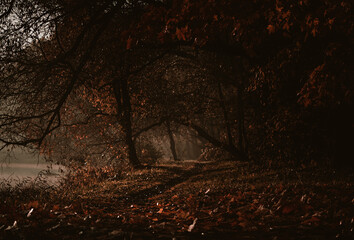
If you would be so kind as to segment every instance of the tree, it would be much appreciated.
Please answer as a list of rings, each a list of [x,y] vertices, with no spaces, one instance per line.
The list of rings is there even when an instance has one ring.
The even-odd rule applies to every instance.
[[[116,56],[124,55],[130,49],[126,44],[127,40],[124,31],[124,23],[131,20],[143,5],[122,1],[95,1],[89,2],[55,1],[45,2],[41,1],[25,2],[10,2],[9,13],[3,15],[1,38],[7,37],[7,42],[1,52],[2,71],[1,82],[3,91],[1,95],[3,103],[1,114],[1,137],[2,147],[13,144],[26,146],[30,144],[40,146],[47,136],[62,125],[61,116],[66,108],[70,107],[67,101],[70,95],[82,86],[88,84],[88,79],[97,77],[90,84],[98,84],[103,81],[110,85],[117,102],[117,119],[122,128],[128,150],[130,160],[133,166],[139,166],[132,140],[130,116],[130,100],[128,82],[130,72],[113,65],[119,63],[117,58],[109,59],[107,51]],[[101,47],[110,40],[115,40],[113,45]],[[102,61],[107,62],[101,69],[95,69]],[[18,18],[11,23],[10,19],[17,13]],[[100,72],[105,80],[93,75]],[[121,71],[110,76],[107,75],[116,71]]]
[[[83,89],[96,94],[100,104],[86,101],[95,111],[82,113],[109,115],[106,123],[117,124],[111,134],[117,134],[117,144],[123,142],[132,166],[139,166],[134,140],[141,133],[167,122],[187,127],[216,146],[242,159],[252,158],[287,159],[321,159],[321,148],[336,145],[326,156],[344,152],[349,149],[347,133],[352,131],[351,118],[348,114],[353,104],[351,76],[353,72],[351,61],[353,31],[352,6],[350,1],[335,2],[283,1],[190,1],[186,0],[146,1],[57,1],[9,1],[1,15],[1,39],[7,39],[1,50],[1,98],[3,103],[0,119],[0,139],[3,147],[10,144],[29,145],[41,145],[46,137],[63,125],[65,110],[70,108],[69,99],[74,93],[84,98]],[[101,123],[96,125],[104,130],[110,128]],[[10,22],[13,17],[18,15],[18,20]]]

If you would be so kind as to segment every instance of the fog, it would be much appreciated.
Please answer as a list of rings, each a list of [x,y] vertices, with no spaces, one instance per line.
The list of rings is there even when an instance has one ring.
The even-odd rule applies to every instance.
[[[0,182],[7,180],[16,180],[16,182],[24,180],[34,180],[39,176],[44,179],[51,184],[57,183],[59,179],[63,174],[64,167],[62,166],[48,163],[41,157],[37,154],[29,153],[21,149],[17,148],[12,150],[6,149],[0,152]]]

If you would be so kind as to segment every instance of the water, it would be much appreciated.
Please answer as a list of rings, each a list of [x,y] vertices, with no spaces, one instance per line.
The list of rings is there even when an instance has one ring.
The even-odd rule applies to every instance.
[[[51,185],[56,185],[64,173],[64,168],[63,166],[46,163],[43,158],[40,157],[33,154],[27,153],[20,149],[16,149],[10,153],[8,151],[4,151],[0,152],[0,183],[6,181],[6,182],[11,181],[15,184],[16,183],[25,180],[35,181],[39,176],[46,181]]]

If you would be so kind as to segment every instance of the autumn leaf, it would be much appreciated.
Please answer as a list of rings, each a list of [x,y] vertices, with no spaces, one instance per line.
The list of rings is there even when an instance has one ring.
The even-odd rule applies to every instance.
[[[53,212],[59,210],[59,208],[60,208],[58,204],[56,205],[54,205],[52,209]]]
[[[276,7],[276,11],[281,12],[282,12],[283,8],[284,7],[279,7],[277,3]]]
[[[190,215],[190,213],[182,210],[180,210],[180,211],[176,213],[176,216],[179,218],[185,219],[186,218]]]
[[[269,34],[271,34],[275,32],[275,27],[274,26],[270,24],[271,25],[268,25],[267,29]]]
[[[287,205],[283,207],[282,212],[284,214],[289,214],[293,212],[294,210],[294,206],[290,205]]]
[[[332,26],[334,22],[335,18],[332,18],[328,20],[328,24],[330,29],[332,29]]]
[[[171,199],[171,201],[177,200],[178,199],[178,195],[174,195]]]
[[[160,42],[163,43],[165,42],[165,33],[164,32],[160,32],[158,35],[158,37],[157,37]]]
[[[39,202],[37,201],[33,201],[29,203],[28,206],[29,208],[33,207],[31,208],[38,208],[39,204]]]
[[[313,21],[314,26],[318,26],[319,24],[319,19],[317,18],[316,17]]]
[[[283,29],[289,31],[290,27],[288,23],[287,22],[283,25]]]
[[[178,40],[182,40],[186,41],[186,39],[185,35],[182,31],[181,29],[177,28],[176,31],[176,35]]]
[[[246,228],[247,227],[247,223],[245,222],[241,222],[237,224],[243,228]]]
[[[321,221],[320,220],[320,219],[314,216],[310,217],[312,218],[306,220],[301,223],[301,224],[305,225],[309,225],[316,224]]]
[[[188,231],[189,232],[191,232],[194,228],[197,222],[198,218],[195,218],[192,224],[189,226]]]
[[[30,217],[32,214],[34,210],[34,208],[31,208],[27,215],[27,217]]]
[[[4,230],[8,230],[7,231],[12,229],[16,229],[18,225],[18,222],[16,221],[15,220],[12,226],[9,226]]]
[[[132,43],[132,39],[130,36],[127,40],[126,47],[127,50],[131,49]]]

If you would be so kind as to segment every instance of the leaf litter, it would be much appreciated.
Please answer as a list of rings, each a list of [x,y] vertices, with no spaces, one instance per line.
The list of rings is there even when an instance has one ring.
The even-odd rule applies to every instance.
[[[312,169],[304,168],[294,170],[286,169],[279,170],[258,168],[249,164],[227,161],[206,163],[201,166],[197,163],[168,167],[157,166],[137,171],[133,171],[124,178],[83,185],[68,185],[64,180],[61,186],[55,189],[48,189],[46,193],[36,190],[1,191],[0,224],[0,239],[29,239],[33,237],[52,238],[69,238],[75,236],[83,236],[87,239],[108,239],[119,236],[128,239],[142,238],[153,239],[163,235],[178,239],[188,237],[193,238],[218,236],[226,239],[235,237],[256,239],[260,234],[265,239],[283,238],[287,239],[333,237],[350,240],[353,235],[354,220],[354,193],[352,176],[346,178],[329,172],[316,172]],[[28,196],[20,197],[25,191]]]

